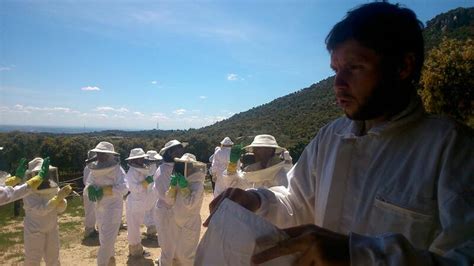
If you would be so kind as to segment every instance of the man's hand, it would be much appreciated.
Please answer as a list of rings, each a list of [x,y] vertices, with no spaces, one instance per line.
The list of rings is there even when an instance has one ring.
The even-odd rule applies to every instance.
[[[312,224],[282,229],[290,237],[282,241],[278,242],[275,246],[252,256],[252,262],[256,264],[260,264],[281,256],[292,254],[298,255],[298,258],[293,265],[332,265],[336,266],[343,265],[350,265],[350,261],[349,240],[348,236],[336,233]],[[262,237],[260,241],[265,241],[265,237]],[[257,239],[257,244],[260,242]]]
[[[237,188],[228,188],[211,202],[209,205],[210,215],[203,224],[203,226],[207,227],[214,213],[219,207],[223,200],[227,198],[237,203],[247,209],[253,212],[259,209],[261,204],[260,199],[256,192],[251,191],[247,191]]]

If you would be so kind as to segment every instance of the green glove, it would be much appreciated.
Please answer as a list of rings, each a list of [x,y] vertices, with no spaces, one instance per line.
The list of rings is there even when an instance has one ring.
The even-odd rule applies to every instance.
[[[38,174],[43,180],[46,178],[49,171],[50,159],[49,157],[46,157],[43,161],[41,168],[41,169]]]
[[[15,176],[20,178],[24,178],[27,167],[27,163],[26,158],[22,158],[19,163],[18,168],[16,170]]]
[[[102,188],[97,188],[93,186],[89,186],[88,188],[88,192],[89,200],[93,202],[99,201],[101,200],[103,196],[103,192]]]
[[[95,202],[97,201],[97,195],[95,187],[91,186],[89,186],[87,190],[88,196],[90,201]]]
[[[184,176],[180,174],[177,174],[177,181],[180,188],[186,188],[188,186],[188,182]]]
[[[147,176],[145,179],[145,181],[149,184],[153,182],[154,180],[153,181],[153,176]]]
[[[175,175],[171,175],[170,186],[177,186],[178,182],[178,178],[177,174],[173,174]]]
[[[235,145],[231,148],[230,157],[230,163],[235,163],[239,160],[241,156],[244,152],[243,145],[241,144],[237,144],[239,145]]]

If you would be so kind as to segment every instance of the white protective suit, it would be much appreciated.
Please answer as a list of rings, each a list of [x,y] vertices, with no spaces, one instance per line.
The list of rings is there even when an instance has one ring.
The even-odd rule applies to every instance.
[[[34,265],[39,265],[43,258],[47,266],[52,265],[60,265],[59,258],[59,250],[60,246],[59,241],[59,232],[57,218],[58,213],[64,212],[66,205],[59,207],[47,206],[48,201],[56,195],[59,190],[58,187],[53,187],[35,191],[23,199],[25,212],[24,223],[24,230],[25,266]]]
[[[90,169],[91,172],[87,181],[87,186],[85,189],[87,192],[87,187],[93,185],[97,187],[113,186],[113,196],[108,196],[104,195],[102,199],[95,203],[96,218],[98,227],[100,245],[97,256],[97,261],[98,265],[107,265],[111,257],[113,257],[115,252],[114,246],[118,233],[121,222],[123,207],[123,196],[128,192],[124,179],[125,173],[121,166],[119,164],[103,169]]]
[[[174,163],[163,163],[158,169],[155,178],[155,183],[159,199],[157,202],[156,215],[160,218],[157,225],[158,233],[160,239],[161,255],[160,262],[162,266],[175,265],[193,265],[195,254],[199,240],[201,225],[200,209],[202,205],[204,193],[204,188],[203,184],[205,176],[205,172],[198,172],[186,177],[191,194],[185,197],[178,191],[175,200],[166,197],[165,193],[169,187],[171,174],[173,169]]]
[[[144,222],[145,213],[149,209],[155,195],[152,184],[148,184],[147,188],[143,187],[142,183],[149,174],[149,168],[139,168],[130,166],[125,179],[128,189],[130,193],[127,198],[126,203],[126,209],[127,229],[128,233],[127,237],[130,245],[136,245],[141,243],[140,227]]]
[[[156,205],[156,202],[158,198],[155,192],[149,194],[149,198],[147,201],[146,206],[146,210],[144,220],[144,224],[145,224],[147,228],[154,227],[156,227],[154,210]],[[150,170],[149,175],[154,176],[155,173],[157,169],[156,163],[152,163],[150,166]],[[149,185],[152,187],[153,189],[153,185]]]
[[[212,174],[215,179],[214,197],[216,197],[225,190],[228,186],[227,182],[223,177],[224,173],[226,170],[229,163],[230,157],[231,147],[217,147],[213,156],[211,170],[212,168]]]
[[[406,109],[388,122],[370,129],[366,135],[361,135],[361,122],[341,118],[324,127],[305,149],[297,163],[288,174],[290,179],[289,189],[276,188],[256,190],[261,199],[261,208],[256,212],[281,228],[311,223],[339,233],[349,234],[350,239],[351,265],[409,265],[410,260],[418,261],[415,265],[432,265],[434,260],[447,265],[471,265],[474,258],[474,145],[472,132],[450,120],[426,115],[418,99],[414,99]]]
[[[241,174],[241,178],[243,178],[243,184],[239,186],[242,188],[252,188],[280,186],[288,187],[288,182],[287,175],[288,169],[291,164],[286,161],[280,159],[279,156],[273,156],[268,163],[268,167],[263,170],[260,162],[255,163],[247,166]]]
[[[95,203],[89,200],[87,190],[83,190],[83,201],[85,216],[84,225],[86,229],[89,229],[93,228],[95,229],[96,220],[95,209]],[[86,186],[88,177],[90,173],[90,170],[88,166],[86,166],[83,171],[83,180],[84,186]]]
[[[25,184],[18,185],[13,187],[9,186],[0,186],[0,206],[1,206],[20,199],[30,194],[33,190],[25,183]]]

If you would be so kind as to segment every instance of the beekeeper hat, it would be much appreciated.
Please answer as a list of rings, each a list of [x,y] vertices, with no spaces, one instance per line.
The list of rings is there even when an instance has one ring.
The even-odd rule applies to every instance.
[[[231,137],[226,137],[219,143],[222,145],[226,146],[230,146],[234,145],[234,144],[230,138]]]
[[[135,148],[131,150],[128,158],[124,159],[127,160],[129,160],[141,158],[146,158],[147,156],[147,155],[143,150],[142,148]]]
[[[113,144],[112,144],[108,142],[103,141],[98,144],[97,145],[94,149],[90,150],[93,152],[100,153],[105,153],[114,154],[119,155],[117,154],[119,153],[115,152]]]
[[[169,149],[172,147],[179,145],[183,145],[181,146],[185,147],[189,144],[185,142],[181,143],[180,141],[176,140],[172,140],[168,142],[164,145],[164,147],[160,150],[159,154],[162,155]]]
[[[256,147],[264,147],[275,148],[275,153],[279,153],[286,149],[281,147],[277,144],[276,140],[272,135],[265,134],[261,135],[256,135],[252,143],[244,148],[245,149],[250,152],[253,152],[253,148]]]
[[[147,157],[145,157],[149,160],[161,160],[163,159],[162,156],[159,155],[157,151],[153,150],[150,150],[146,152]]]

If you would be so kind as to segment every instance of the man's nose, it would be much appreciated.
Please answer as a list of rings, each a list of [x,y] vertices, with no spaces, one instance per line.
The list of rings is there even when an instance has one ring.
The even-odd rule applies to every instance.
[[[341,70],[336,73],[334,81],[334,88],[336,91],[341,90],[346,90],[348,87],[347,78],[347,74],[345,71]]]

